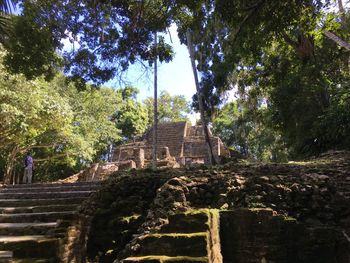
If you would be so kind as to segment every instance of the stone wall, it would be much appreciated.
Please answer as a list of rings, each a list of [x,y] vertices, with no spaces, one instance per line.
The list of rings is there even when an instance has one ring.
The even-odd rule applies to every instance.
[[[221,211],[209,209],[200,210],[191,210],[186,213],[180,213],[170,216],[164,225],[156,232],[138,236],[133,242],[131,247],[124,253],[124,263],[151,262],[157,263],[168,262],[178,262],[241,263],[348,263],[350,254],[348,242],[341,232],[333,228],[325,226],[321,227],[309,227],[292,219],[277,215],[272,209],[237,209],[229,211]]]
[[[271,262],[282,263],[348,263],[350,254],[348,241],[341,232],[332,228],[326,226],[312,227],[308,227],[293,220],[279,216],[274,216],[272,210],[268,209],[249,210],[247,209],[239,209],[237,210],[220,212],[220,229],[221,249],[223,258],[223,262],[228,263],[273,263]]]
[[[145,153],[144,147],[141,143],[140,145],[127,145],[119,147],[117,149],[114,154],[113,158],[113,162],[134,161],[136,165],[137,168],[142,168],[144,167]]]
[[[159,148],[168,147],[169,149],[170,155],[174,157],[178,157],[182,156],[183,150],[183,142],[185,135],[187,127],[187,122],[177,122],[175,123],[162,123],[158,125],[158,138],[157,140]],[[151,128],[145,135],[144,137],[148,145],[153,145],[153,128]]]
[[[92,256],[103,255],[113,248],[112,260],[135,256],[146,256],[131,252],[122,257],[122,251],[140,247],[133,241],[136,236],[149,237],[153,240],[160,235],[151,235],[162,229],[167,228],[166,237],[170,232],[175,237],[186,237],[175,233],[184,233],[188,230],[195,231],[194,226],[184,222],[178,214],[184,213],[188,219],[188,214],[206,209],[217,209],[220,213],[220,234],[223,262],[256,263],[349,263],[350,241],[350,153],[341,157],[323,159],[308,162],[288,164],[257,164],[233,163],[209,169],[203,166],[199,168],[169,169],[155,171],[149,170],[134,170],[118,174],[112,181],[109,190],[100,192],[95,202],[101,209],[93,225],[93,233],[90,237]],[[151,262],[158,262],[165,259],[159,256]],[[212,241],[212,247],[217,247],[217,238]],[[172,226],[171,231],[165,226],[169,221]],[[90,210],[91,203],[85,208]],[[217,258],[214,254],[210,257]]]
[[[209,162],[208,157],[208,149],[204,137],[196,136],[194,137],[185,137],[184,142],[184,147],[183,155],[186,159],[187,160],[193,160],[194,164],[197,160],[203,159],[204,163],[208,163]],[[229,156],[229,152],[220,139],[221,138],[215,137],[210,137],[211,141],[213,153],[216,160],[218,160],[220,156]],[[185,162],[188,163],[188,161]]]
[[[181,165],[185,165],[209,163],[208,156],[208,151],[202,126],[191,126],[184,122],[177,122],[175,123],[161,123],[158,127],[158,140],[157,152],[158,160],[172,159],[177,161],[177,166]],[[113,161],[116,162],[131,160],[135,162],[137,168],[144,168],[144,161],[148,162],[152,160],[153,127],[142,136],[141,141],[119,146],[114,153]],[[213,148],[214,157],[219,161],[219,157],[224,156],[229,157],[229,152],[219,138],[213,136],[209,130],[210,137]],[[144,152],[140,152],[141,148]]]

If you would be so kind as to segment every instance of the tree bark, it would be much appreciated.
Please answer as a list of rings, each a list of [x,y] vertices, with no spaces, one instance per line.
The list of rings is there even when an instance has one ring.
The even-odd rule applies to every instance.
[[[32,149],[50,148],[55,146],[55,144],[50,144],[52,145],[31,145],[24,148],[19,148],[18,146],[14,146],[12,150],[8,156],[6,162],[6,167],[4,176],[3,180],[5,184],[9,184],[13,183],[14,184],[16,180],[15,181],[14,174],[14,168],[16,163],[16,159],[18,154],[22,154]],[[58,155],[61,156],[63,155]],[[50,157],[53,158],[55,157]]]
[[[6,164],[6,168],[3,181],[4,181],[5,184],[8,184],[15,183],[15,178],[13,178],[14,173],[14,168],[16,161],[16,157],[19,151],[17,147],[18,146],[15,146],[7,158]]]
[[[195,63],[194,52],[190,30],[187,30],[186,36],[187,38],[187,44],[190,55],[191,63],[193,71],[195,82],[196,87],[199,106],[200,114],[201,119],[204,133],[207,146],[208,150],[208,158],[211,165],[216,163],[216,161],[214,157],[212,144],[209,135],[208,124],[205,113],[204,108],[203,101],[203,97],[202,93],[200,89],[197,70]]]
[[[158,129],[158,106],[157,81],[157,64],[158,56],[157,51],[155,55],[154,66],[154,115],[153,134],[153,148],[152,169],[155,170],[157,169],[157,149]],[[155,31],[155,46],[155,50],[157,47],[157,34]]]
[[[346,21],[346,12],[344,8],[342,0],[338,0],[338,5],[340,17],[340,21],[343,27],[348,30],[348,25]]]
[[[350,44],[339,37],[333,33],[329,31],[325,31],[324,34],[326,36],[331,40],[333,41],[340,46],[345,48],[346,50],[350,51]]]

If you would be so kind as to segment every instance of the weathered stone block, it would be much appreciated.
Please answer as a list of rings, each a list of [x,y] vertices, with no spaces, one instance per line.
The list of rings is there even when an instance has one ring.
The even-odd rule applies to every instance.
[[[143,237],[139,242],[140,246],[140,250],[136,252],[136,256],[158,255],[173,256],[184,255],[194,257],[207,257],[207,237],[206,233],[198,233],[196,234],[170,234],[148,235]]]
[[[341,233],[331,228],[324,227],[320,228],[307,228],[305,225],[299,224],[294,220],[289,220],[282,217],[273,216],[271,210],[257,210],[253,211],[246,209],[239,209],[239,210],[220,212],[220,228],[221,248],[224,262],[231,263],[262,262],[295,263],[348,263],[350,254],[347,242],[341,235]]]
[[[203,232],[208,231],[208,213],[203,211],[204,212],[200,212],[191,214],[176,214],[172,216],[169,217],[169,223],[163,226],[160,231],[162,233],[186,233]]]
[[[128,160],[130,161],[126,161],[120,162],[118,166],[119,166],[119,170],[121,171],[126,170],[135,169],[136,167],[136,163],[132,160]]]

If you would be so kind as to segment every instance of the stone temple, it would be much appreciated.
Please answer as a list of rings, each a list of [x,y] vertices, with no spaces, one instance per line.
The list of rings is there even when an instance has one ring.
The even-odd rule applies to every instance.
[[[202,126],[192,126],[186,122],[172,122],[168,123],[160,123],[158,126],[158,132],[157,167],[179,167],[188,165],[203,164],[208,163],[208,151]],[[151,166],[152,158],[153,126],[144,134],[135,139],[134,142],[122,145],[116,148],[113,157],[113,162],[119,166],[119,169],[128,168],[137,168],[139,169],[149,167]],[[214,137],[209,129],[210,140],[213,146],[213,151],[214,157],[218,160],[223,157],[229,157],[229,152],[219,137]]]

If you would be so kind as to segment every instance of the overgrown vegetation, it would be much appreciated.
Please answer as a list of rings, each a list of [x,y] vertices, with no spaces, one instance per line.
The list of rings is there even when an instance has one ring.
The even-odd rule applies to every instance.
[[[251,155],[257,159],[276,161],[288,158],[299,158],[320,153],[332,149],[349,149],[349,95],[349,13],[344,1],[208,1],[192,12],[197,15],[191,20],[190,27],[194,31],[198,61],[198,68],[202,73],[202,88],[206,98],[207,111],[211,114],[216,131],[223,137],[226,143],[242,153]],[[235,88],[237,101],[231,104],[222,106],[224,102],[223,92]]]
[[[0,130],[0,169],[5,182],[19,182],[23,172],[23,160],[27,152],[32,152],[35,164],[35,181],[50,181],[64,178],[82,169],[93,162],[106,160],[111,146],[132,140],[135,135],[142,133],[149,127],[148,104],[138,102],[136,97],[138,90],[131,87],[115,90],[111,88],[103,87],[97,89],[89,85],[83,91],[79,91],[73,83],[68,81],[66,77],[59,73],[49,82],[40,77],[29,81],[23,75],[8,73],[0,62],[0,116],[2,123]],[[164,115],[164,121],[175,121],[176,111],[182,110],[182,103],[178,108],[172,111],[166,109]],[[177,100],[177,97],[167,96],[171,100]],[[183,99],[179,102],[187,104]],[[177,101],[172,106],[177,107]]]

